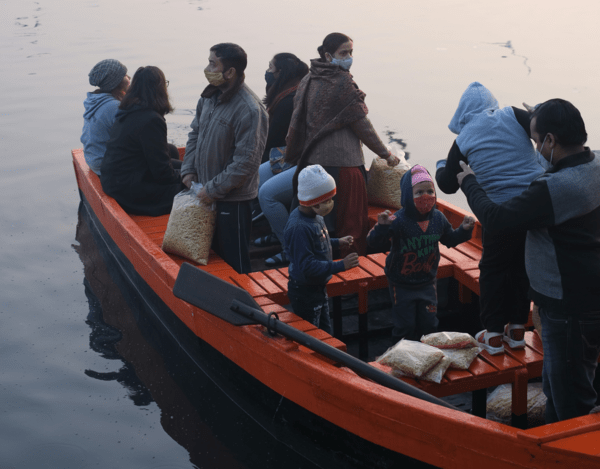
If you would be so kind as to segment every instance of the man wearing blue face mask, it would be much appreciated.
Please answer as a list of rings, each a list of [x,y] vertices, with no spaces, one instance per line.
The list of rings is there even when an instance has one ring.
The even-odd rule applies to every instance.
[[[595,406],[597,395],[593,385],[600,349],[600,205],[600,159],[585,145],[587,134],[580,113],[570,102],[559,99],[552,99],[542,104],[533,112],[531,122],[531,136],[543,157],[553,164],[551,168],[538,178],[520,195],[498,205],[488,198],[471,169],[462,162],[463,171],[458,174],[457,179],[474,213],[490,232],[501,234],[517,230],[528,230],[525,254],[527,273],[531,284],[529,296],[539,307],[543,332],[542,337],[544,353],[543,374],[543,389],[547,398],[546,411],[546,424],[587,414]]]

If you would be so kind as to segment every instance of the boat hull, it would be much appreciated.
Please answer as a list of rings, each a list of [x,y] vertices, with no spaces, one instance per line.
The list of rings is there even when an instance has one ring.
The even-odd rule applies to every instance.
[[[84,195],[80,192],[84,220],[90,228],[96,245],[100,246],[103,257],[109,262],[115,263],[131,290],[124,293],[130,300],[132,308],[152,314],[156,334],[168,333],[172,339],[191,360],[196,367],[236,406],[245,413],[273,438],[293,451],[309,465],[326,468],[390,468],[403,466],[428,468],[433,466],[394,452],[353,435],[301,407],[270,389],[194,334],[166,305],[147,284],[100,223]],[[143,303],[143,310],[139,303]]]
[[[180,267],[159,249],[120,208],[114,201],[102,193],[96,176],[86,168],[82,153],[74,151],[75,170],[84,203],[113,247],[123,257],[123,269],[131,271],[132,283],[144,286],[140,294],[157,304],[163,327],[195,355],[196,364],[217,380],[223,380],[223,389],[235,389],[231,400],[243,408],[259,405],[254,415],[255,420],[262,423],[273,437],[296,449],[299,454],[310,454],[309,447],[317,450],[313,462],[324,467],[398,467],[406,456],[440,467],[457,468],[503,467],[554,468],[577,465],[578,469],[598,466],[600,449],[594,453],[587,448],[552,446],[553,438],[575,426],[577,432],[593,435],[600,430],[600,415],[575,419],[567,424],[524,431],[412,398],[361,378],[347,369],[339,368],[284,338],[272,338],[259,326],[233,326],[174,297],[172,288]],[[274,425],[280,416],[286,425]]]

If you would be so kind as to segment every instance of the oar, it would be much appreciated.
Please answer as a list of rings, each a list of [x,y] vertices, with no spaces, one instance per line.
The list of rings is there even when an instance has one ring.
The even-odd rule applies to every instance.
[[[248,292],[219,278],[197,268],[188,263],[184,263],[181,267],[173,291],[175,296],[199,308],[236,326],[255,324],[262,324],[274,333],[278,333],[352,370],[358,374],[381,385],[405,394],[436,404],[457,410],[454,406],[372,366],[313,337],[275,318],[264,313]]]

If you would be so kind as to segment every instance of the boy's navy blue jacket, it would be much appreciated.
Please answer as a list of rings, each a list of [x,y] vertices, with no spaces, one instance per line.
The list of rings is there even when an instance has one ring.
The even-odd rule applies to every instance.
[[[332,247],[339,247],[339,242],[338,238],[330,239],[323,217],[319,215],[313,216],[304,215],[297,207],[290,215],[284,231],[285,245],[286,254],[290,260],[289,271],[289,278],[303,285],[310,285],[325,286],[334,274],[345,270],[343,261],[332,261]]]
[[[394,214],[395,218],[390,225],[384,225],[376,224],[367,236],[367,242],[372,247],[384,250],[391,249],[386,260],[385,272],[389,280],[396,284],[418,287],[434,283],[440,258],[438,241],[449,247],[453,247],[470,239],[472,231],[463,229],[461,225],[458,229],[454,230],[444,215],[434,207],[431,211],[424,215],[420,214],[415,207],[411,181],[412,175],[411,171],[407,171],[401,179],[401,201],[403,208]],[[428,221],[425,232],[418,223],[423,225]]]

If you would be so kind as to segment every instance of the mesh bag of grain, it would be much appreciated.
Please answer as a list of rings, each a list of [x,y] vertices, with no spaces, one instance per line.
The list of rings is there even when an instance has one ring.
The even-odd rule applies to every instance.
[[[401,208],[401,192],[400,181],[404,173],[411,168],[404,158],[404,152],[395,145],[389,147],[392,154],[400,159],[400,164],[391,168],[383,158],[375,158],[372,162],[369,172],[368,178],[367,189],[369,203],[383,206],[393,208],[397,210]]]
[[[487,419],[496,421],[501,423],[510,424],[512,413],[512,388],[510,384],[504,384],[499,386],[491,393],[487,396]],[[542,387],[542,383],[536,382],[534,383],[528,383],[527,392],[527,418],[529,427],[541,425],[545,423],[544,417],[546,404],[546,397],[543,392]]]
[[[478,347],[477,341],[468,333],[454,332],[448,332],[444,331],[429,334],[421,337],[420,342],[442,349],[463,349],[467,348]]]
[[[209,253],[215,228],[216,212],[213,207],[203,204],[196,196],[203,186],[198,183],[192,183],[192,188],[182,191],[174,197],[173,205],[162,244],[162,250],[189,259],[203,265],[207,265]]]
[[[390,366],[396,372],[401,372],[403,376],[407,376],[413,378],[421,378],[437,365],[444,357],[444,353],[438,349],[417,341],[412,341],[403,339],[390,348],[380,357],[376,361],[379,363]]]

